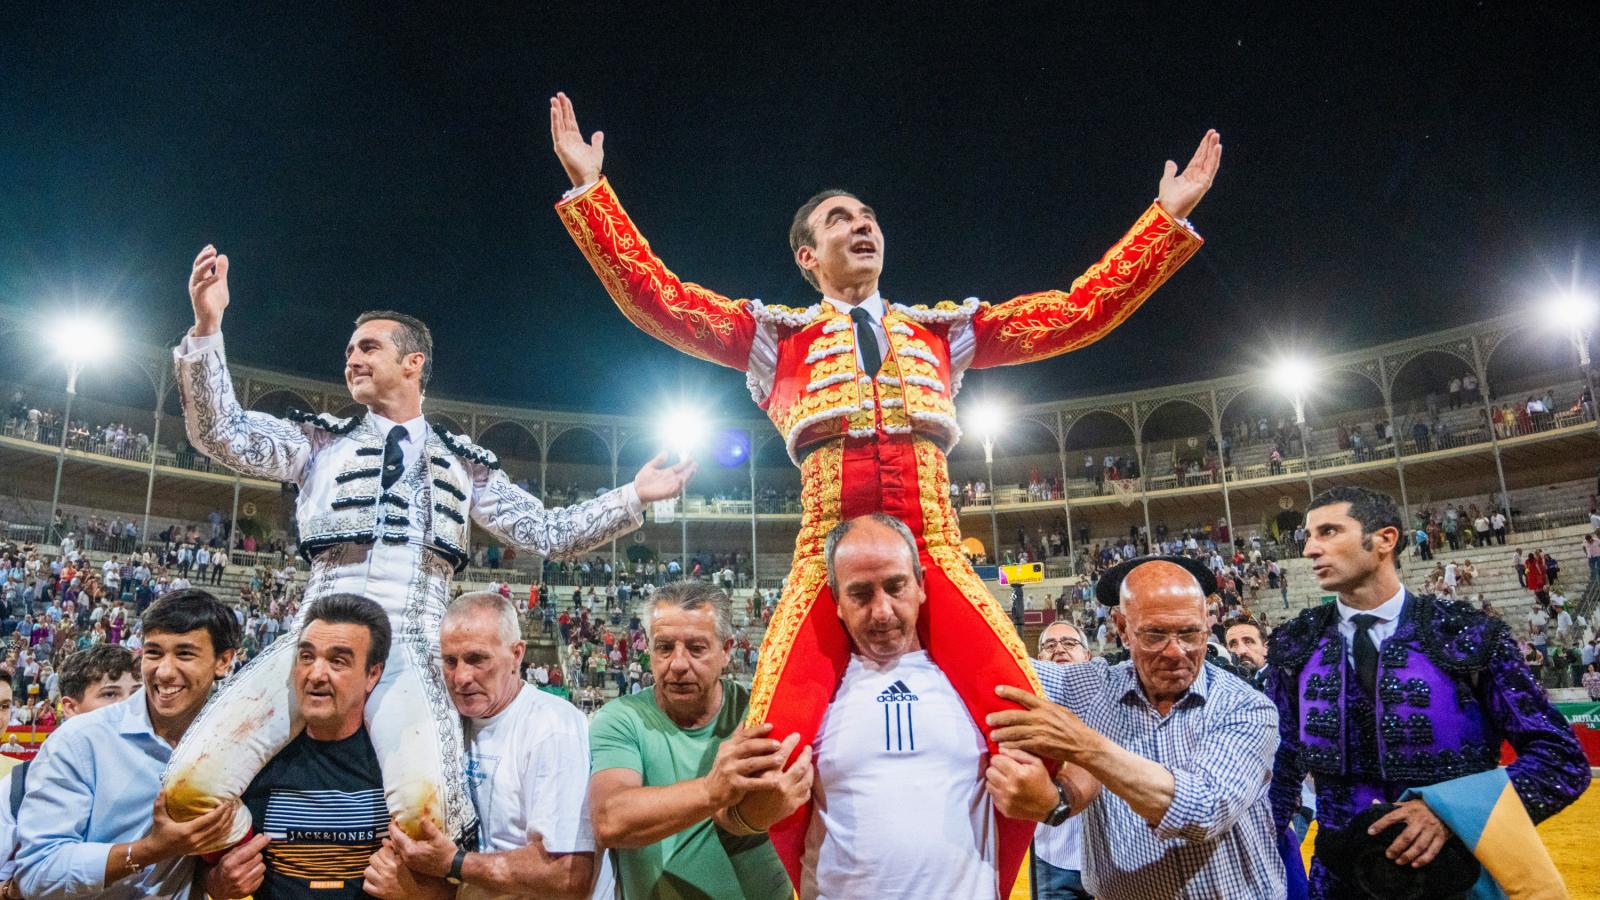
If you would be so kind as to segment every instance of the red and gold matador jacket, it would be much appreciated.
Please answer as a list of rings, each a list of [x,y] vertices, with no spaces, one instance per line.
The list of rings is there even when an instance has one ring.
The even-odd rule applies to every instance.
[[[825,534],[842,520],[879,510],[900,517],[918,538],[928,596],[917,624],[923,645],[950,681],[987,739],[986,713],[1010,706],[993,692],[1002,683],[1041,692],[1026,651],[1010,619],[961,554],[958,519],[950,507],[946,454],[961,436],[953,401],[966,368],[1018,364],[1069,352],[1098,340],[1132,314],[1201,244],[1200,238],[1156,204],[1068,290],[1033,293],[994,306],[974,299],[923,306],[887,305],[881,319],[887,342],[876,377],[860,372],[851,318],[828,301],[802,309],[729,298],[675,276],[654,253],[617,200],[607,179],[602,179],[558,203],[558,214],[623,314],[640,329],[691,355],[746,372],[752,395],[769,416],[802,474],[802,521],[791,572],[760,652],[746,721],[771,722],[778,737],[799,731],[804,745],[813,739],[850,658],[851,648],[828,587],[823,552]],[[1000,877],[996,896],[1008,896],[1035,824],[997,815]],[[797,885],[810,805],[771,829],[774,844]]]

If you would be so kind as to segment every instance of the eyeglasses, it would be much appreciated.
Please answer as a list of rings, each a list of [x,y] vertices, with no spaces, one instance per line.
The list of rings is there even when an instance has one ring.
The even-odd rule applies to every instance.
[[[1182,650],[1189,651],[1197,650],[1205,646],[1209,632],[1200,629],[1177,632],[1144,631],[1134,632],[1140,648],[1147,652],[1155,653],[1164,651],[1170,642],[1176,641]]]
[[[1055,649],[1071,650],[1083,647],[1084,645],[1082,641],[1072,638],[1059,638],[1041,642],[1040,649],[1047,652],[1057,650]]]

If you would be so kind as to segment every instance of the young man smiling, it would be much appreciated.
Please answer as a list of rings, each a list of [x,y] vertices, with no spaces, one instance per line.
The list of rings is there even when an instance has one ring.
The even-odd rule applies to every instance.
[[[167,815],[160,779],[172,751],[206,703],[216,680],[228,673],[239,637],[238,622],[228,608],[203,590],[172,591],[153,604],[143,616],[142,680],[146,688],[123,701],[69,719],[46,743],[30,770],[28,791],[18,815],[20,836],[17,881],[23,895],[32,898],[190,898],[195,865],[191,855],[225,838],[234,810],[228,802],[181,824]]]

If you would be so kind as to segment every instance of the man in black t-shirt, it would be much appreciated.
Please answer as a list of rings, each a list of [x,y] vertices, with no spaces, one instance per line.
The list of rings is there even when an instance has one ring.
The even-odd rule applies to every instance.
[[[389,819],[377,757],[362,720],[366,701],[382,674],[391,641],[389,619],[377,603],[354,594],[334,594],[318,599],[306,612],[291,681],[305,729],[252,780],[241,798],[261,832],[228,852],[206,873],[205,888],[214,899],[253,896],[258,900],[340,900],[370,895],[385,898],[447,898],[452,892],[442,880],[413,877],[404,867],[393,864],[393,851],[386,842]]]

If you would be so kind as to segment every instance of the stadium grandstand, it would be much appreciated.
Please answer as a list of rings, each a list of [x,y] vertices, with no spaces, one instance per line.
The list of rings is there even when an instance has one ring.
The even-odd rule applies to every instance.
[[[1044,579],[1025,588],[1022,631],[1027,639],[1058,615],[1083,615],[1088,581],[1103,563],[1126,554],[1173,548],[1237,569],[1239,599],[1271,622],[1324,599],[1297,553],[1295,532],[1311,495],[1335,484],[1359,484],[1391,493],[1437,546],[1426,561],[1411,550],[1405,581],[1419,590],[1448,563],[1473,559],[1477,578],[1454,589],[1520,622],[1534,602],[1513,568],[1512,553],[1539,550],[1567,563],[1562,587],[1585,616],[1593,610],[1582,546],[1596,506],[1600,429],[1568,335],[1507,316],[1312,361],[1124,393],[1014,405],[969,391],[962,399],[967,436],[950,454],[951,487],[968,548],[999,596],[989,563],[1040,562]],[[222,470],[187,444],[167,349],[126,345],[67,365],[40,348],[34,323],[0,319],[0,351],[12,362],[0,384],[0,537],[56,554],[64,541],[87,555],[96,571],[112,556],[151,550],[159,555],[153,579],[175,575],[183,548],[227,552],[227,570],[214,576],[227,599],[260,606],[295,595],[291,488]],[[501,585],[521,599],[535,586],[559,608],[596,603],[595,624],[604,626],[608,605],[618,630],[633,617],[624,600],[674,577],[712,577],[731,586],[742,641],[754,648],[788,566],[799,515],[799,476],[768,422],[704,410],[701,471],[678,509],[650,511],[645,528],[583,559],[549,562],[480,542],[462,586]],[[495,452],[513,478],[550,504],[563,504],[611,488],[663,446],[660,423],[641,417],[544,411],[470,399],[428,397],[427,416]],[[294,408],[346,417],[358,412],[340,383],[235,364],[236,391],[248,409],[281,415]],[[534,660],[554,665],[557,642],[536,615],[528,620]],[[1499,512],[1507,521],[1488,547],[1473,547],[1472,521]],[[75,394],[64,392],[69,366],[79,370]],[[1030,394],[1070,393],[1037,386]]]

